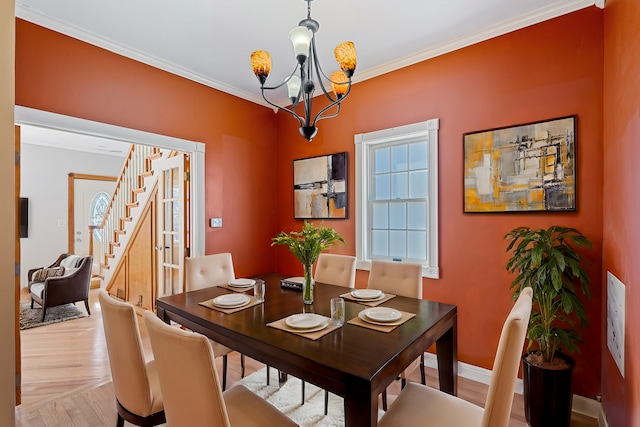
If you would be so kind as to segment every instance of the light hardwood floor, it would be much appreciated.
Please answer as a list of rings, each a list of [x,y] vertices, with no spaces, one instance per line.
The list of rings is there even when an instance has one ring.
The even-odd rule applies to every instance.
[[[16,408],[16,426],[27,427],[86,426],[90,427],[115,426],[116,418],[115,398],[111,382],[100,309],[97,299],[97,290],[92,290],[90,301],[92,316],[21,331],[22,371],[22,404]],[[459,377],[459,396],[476,404],[483,405],[488,386]],[[510,427],[525,427],[522,396],[515,394]],[[240,379],[240,358],[236,352],[229,355],[229,385]],[[577,415],[572,421],[572,427],[587,427],[598,426],[595,420]],[[153,357],[143,320],[139,318],[143,345],[148,358]],[[265,367],[261,363],[247,358],[246,375]],[[400,390],[400,385],[397,381],[388,388],[388,397],[390,405]],[[437,373],[432,369],[428,369],[428,385],[437,387]],[[419,381],[419,372],[415,370],[409,380]],[[21,298],[26,302],[28,298],[25,292]],[[85,310],[83,304],[78,304],[79,309]]]

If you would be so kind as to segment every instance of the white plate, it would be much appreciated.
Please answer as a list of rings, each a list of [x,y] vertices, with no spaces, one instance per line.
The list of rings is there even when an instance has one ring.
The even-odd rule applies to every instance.
[[[397,310],[385,307],[374,307],[363,311],[365,316],[369,319],[378,322],[393,322],[398,320],[402,317],[401,313]]]
[[[247,295],[241,294],[227,294],[219,296],[213,299],[213,304],[219,307],[228,308],[233,308],[240,307],[249,303],[250,299]]]
[[[292,315],[286,318],[286,325],[294,329],[306,330],[317,328],[324,325],[329,321],[326,317],[316,314],[312,313],[301,313]]]
[[[229,282],[229,285],[233,287],[246,288],[251,287],[255,284],[255,280],[251,279],[240,278],[238,279],[234,279]]]
[[[379,290],[364,289],[357,290],[351,291],[351,295],[355,298],[361,300],[375,301],[376,300],[383,299],[385,296],[383,292]]]
[[[365,322],[372,324],[383,326],[393,326],[397,325],[401,323],[401,321],[387,322],[380,322],[372,320],[365,315],[363,309],[358,315],[359,318]]]

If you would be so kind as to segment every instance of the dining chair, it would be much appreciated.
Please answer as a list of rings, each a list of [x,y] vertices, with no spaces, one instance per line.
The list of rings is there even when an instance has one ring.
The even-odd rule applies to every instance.
[[[517,376],[532,305],[532,288],[528,287],[523,290],[510,312],[502,328],[484,408],[436,389],[415,383],[408,383],[379,422],[379,427],[398,427],[423,425],[427,420],[430,426],[443,427],[508,427]]]
[[[222,427],[248,427],[297,426],[294,422],[265,400],[258,396],[242,385],[238,384],[223,392],[220,385],[215,365],[215,356],[209,339],[202,335],[169,326],[148,310],[143,315],[157,364],[161,390],[163,391],[167,425],[174,427]]]
[[[191,257],[185,258],[185,291],[191,291],[230,283],[235,277],[231,253],[220,253],[196,257]],[[222,389],[226,391],[227,375],[228,354],[232,352],[232,349],[216,342],[212,341],[213,350],[215,355],[223,358],[223,370]],[[244,355],[241,355],[241,377],[244,377],[245,370]]]
[[[318,256],[317,262],[315,267],[314,280],[316,282],[340,286],[348,288],[355,288],[356,262],[356,257],[352,256],[322,253]],[[324,414],[328,415],[328,391],[325,390]],[[301,381],[302,393],[302,405],[305,401],[305,381]]]
[[[133,305],[114,299],[103,289],[98,292],[113,386],[115,391],[118,417],[116,426],[123,427],[125,421],[140,426],[155,426],[166,422],[162,395],[154,359],[146,363],[139,331],[137,315]]]
[[[385,293],[420,299],[422,299],[423,288],[422,273],[422,265],[415,263],[396,262],[372,260],[368,281],[367,288],[372,289],[380,290]],[[407,382],[406,378],[412,371],[419,367],[421,375],[421,383],[426,385],[426,377],[424,363],[424,354],[410,364],[400,375],[402,386],[403,389]],[[382,402],[383,410],[387,411],[387,395],[386,390],[382,394]]]

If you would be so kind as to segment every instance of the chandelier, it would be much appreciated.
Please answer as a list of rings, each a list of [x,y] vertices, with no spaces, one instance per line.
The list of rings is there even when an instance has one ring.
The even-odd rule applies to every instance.
[[[305,0],[307,4],[307,18],[299,22],[299,26],[292,29],[289,33],[289,38],[293,46],[294,52],[297,63],[292,73],[279,85],[272,87],[265,87],[265,83],[271,70],[271,58],[268,52],[261,50],[256,51],[251,54],[251,63],[253,71],[260,83],[262,96],[269,104],[292,115],[299,123],[299,130],[302,136],[310,142],[317,132],[316,122],[323,119],[334,117],[339,113],[341,103],[349,94],[351,86],[351,79],[356,67],[356,51],[353,43],[349,41],[339,44],[334,50],[336,60],[341,69],[328,76],[323,72],[318,60],[314,34],[319,30],[319,23],[311,17],[311,0]],[[282,107],[270,101],[265,94],[265,90],[275,90],[280,88],[286,84],[291,102],[291,108]],[[325,96],[329,100],[329,104],[312,117],[312,100],[316,85],[313,78],[316,79]],[[304,115],[299,115],[296,111],[301,103]],[[333,94],[327,90],[326,83],[330,83]]]

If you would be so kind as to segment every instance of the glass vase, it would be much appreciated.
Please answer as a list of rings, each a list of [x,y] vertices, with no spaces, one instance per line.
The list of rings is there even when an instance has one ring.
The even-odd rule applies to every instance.
[[[313,264],[303,264],[304,270],[304,278],[302,292],[303,290],[303,300],[304,304],[313,304],[313,292],[314,282],[312,274],[312,268]]]

